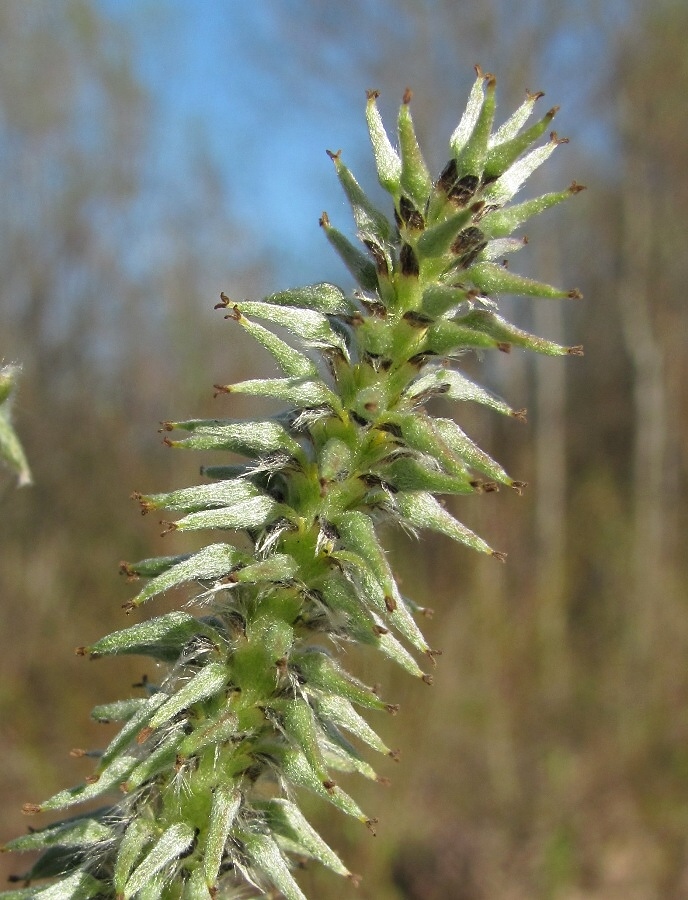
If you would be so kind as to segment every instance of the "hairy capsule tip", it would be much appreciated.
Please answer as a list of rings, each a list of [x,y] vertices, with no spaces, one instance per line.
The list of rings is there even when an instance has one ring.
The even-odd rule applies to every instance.
[[[24,815],[33,815],[41,812],[42,808],[39,804],[31,803],[23,803],[21,810]]]
[[[330,228],[330,222],[328,214],[324,210],[319,219],[319,225],[324,228]]]
[[[374,826],[377,825],[379,820],[376,818],[366,819],[365,824],[373,836],[378,836]]]
[[[501,562],[506,562],[507,556],[506,552],[492,550],[491,554],[494,558]]]
[[[329,158],[334,162],[339,161],[342,152],[341,149],[335,152],[328,149],[325,150]]]
[[[387,754],[393,761],[398,762],[400,761],[400,757],[401,753],[399,749],[392,749]]]
[[[516,419],[523,422],[527,421],[527,408],[522,408],[517,410],[512,411],[511,416]]]
[[[434,681],[434,679],[432,675],[427,673],[424,673],[421,680],[426,684],[428,685],[432,685]]]
[[[567,291],[567,297],[571,299],[583,299],[583,294],[579,289],[575,288]]]
[[[570,347],[566,350],[568,355],[580,356],[584,356],[584,349],[582,345],[578,345]]]
[[[522,495],[524,490],[527,486],[527,483],[522,481],[512,481],[510,486],[517,494]]]
[[[378,99],[380,95],[380,91],[376,89],[366,89],[366,97],[368,101],[373,101]]]
[[[400,708],[399,704],[386,704],[385,707],[386,711],[392,715],[396,715]]]
[[[130,600],[122,604],[121,608],[125,611],[126,614],[128,615],[137,608],[137,604],[135,602]]]
[[[405,105],[409,105],[412,99],[413,93],[410,87],[406,87],[403,95],[402,102]]]
[[[75,655],[80,656],[85,656],[87,653],[87,648],[84,646],[79,646],[75,648]]]

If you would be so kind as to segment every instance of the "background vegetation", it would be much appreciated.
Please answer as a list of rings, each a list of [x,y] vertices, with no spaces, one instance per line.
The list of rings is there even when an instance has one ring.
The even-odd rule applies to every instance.
[[[104,735],[86,720],[91,705],[118,697],[143,674],[139,661],[88,663],[70,651],[122,625],[121,605],[133,592],[116,574],[118,561],[188,548],[189,538],[159,538],[156,522],[139,519],[128,493],[185,485],[198,461],[165,450],[155,430],[160,418],[235,413],[237,399],[212,401],[210,385],[259,374],[255,354],[211,310],[220,289],[240,298],[315,279],[349,283],[316,231],[321,208],[348,221],[323,147],[340,148],[363,181],[373,179],[363,126],[364,87],[379,87],[390,112],[407,83],[415,89],[414,117],[439,172],[444,143],[471,82],[474,61],[498,74],[504,112],[530,87],[563,104],[558,130],[574,139],[531,191],[584,182],[590,190],[529,230],[531,270],[545,279],[581,287],[587,300],[568,307],[523,302],[518,319],[555,339],[587,346],[584,360],[530,360],[517,354],[483,363],[496,390],[529,410],[528,424],[494,422],[487,413],[471,414],[465,427],[530,488],[523,499],[503,493],[461,502],[460,515],[510,556],[504,568],[440,539],[415,544],[398,537],[393,558],[409,595],[436,608],[427,638],[445,651],[432,690],[385,670],[370,672],[403,707],[382,736],[403,751],[388,791],[374,786],[361,803],[382,819],[376,840],[352,826],[335,841],[354,870],[365,873],[360,900],[531,900],[677,900],[688,895],[688,574],[682,536],[687,531],[688,385],[685,362],[688,207],[688,61],[684,44],[688,12],[679,0],[633,5],[632,0],[458,4],[448,0],[264,1],[249,21],[229,3],[207,4],[213,23],[213,45],[184,56],[179,36],[207,14],[184,2],[121,4],[95,0],[10,0],[0,5],[0,358],[25,365],[15,417],[32,465],[36,486],[14,493],[9,476],[1,482],[0,792],[3,799],[3,840],[26,828],[18,807],[82,778],[82,762],[68,758],[70,747],[100,745]],[[202,120],[208,97],[173,103],[199,57],[222,68],[222,45],[245,48],[225,87],[233,120]],[[341,895],[341,884],[314,871],[302,880],[315,897]],[[307,145],[296,144],[296,125],[323,122],[323,136],[303,130]],[[17,869],[18,860],[1,860],[4,873]],[[252,86],[245,65],[262,75]]]

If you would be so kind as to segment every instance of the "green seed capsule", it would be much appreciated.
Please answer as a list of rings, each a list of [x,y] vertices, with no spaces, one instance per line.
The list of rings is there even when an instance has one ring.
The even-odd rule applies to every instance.
[[[417,209],[423,209],[432,189],[432,183],[428,170],[418,143],[410,111],[411,91],[407,89],[398,115],[398,129],[401,160],[401,188],[414,202]]]

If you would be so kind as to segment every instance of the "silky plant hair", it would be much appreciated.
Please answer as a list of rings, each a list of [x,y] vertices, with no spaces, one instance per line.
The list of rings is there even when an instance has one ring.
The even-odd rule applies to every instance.
[[[500,561],[505,557],[453,516],[437,497],[522,487],[452,419],[431,414],[426,405],[433,398],[478,403],[511,418],[525,416],[465,376],[459,365],[469,351],[525,349],[554,356],[582,353],[522,331],[500,315],[500,295],[577,299],[578,290],[561,290],[512,272],[505,260],[527,242],[511,235],[530,219],[582,190],[580,185],[512,204],[524,181],[564,142],[550,128],[556,107],[527,127],[541,93],[529,93],[514,114],[493,131],[496,79],[479,69],[464,114],[449,141],[449,161],[433,181],[417,142],[407,89],[398,116],[398,146],[390,142],[377,107],[377,91],[368,92],[366,115],[379,182],[392,199],[392,219],[370,201],[338,153],[328,152],[353,213],[359,244],[352,243],[323,212],[319,225],[358,285],[350,295],[329,282],[279,292],[259,301],[236,301],[223,294],[218,308],[269,352],[283,374],[215,386],[219,395],[239,394],[282,401],[283,411],[274,416],[164,422],[165,443],[173,448],[227,453],[227,463],[201,467],[202,483],[169,492],[135,495],[144,512],[171,514],[166,531],[208,531],[211,542],[196,552],[123,564],[126,575],[146,582],[124,608],[130,613],[181,584],[192,588],[182,608],[118,631],[76,652],[93,659],[122,654],[140,654],[159,662],[160,682],[142,681],[135,696],[94,708],[93,719],[122,725],[105,749],[89,752],[95,767],[85,782],[23,809],[28,814],[64,812],[67,817],[7,843],[5,850],[43,852],[3,897],[7,900],[214,898],[282,895],[289,900],[305,900],[293,870],[311,858],[354,883],[357,878],[310,824],[299,807],[306,791],[372,830],[376,820],[337,784],[341,772],[381,781],[369,761],[370,752],[395,757],[368,721],[398,708],[343,667],[342,650],[354,643],[375,649],[412,676],[430,684],[434,656],[416,620],[423,609],[401,593],[380,538],[381,525],[397,525],[411,533],[438,533]],[[88,801],[88,812],[71,812]]]

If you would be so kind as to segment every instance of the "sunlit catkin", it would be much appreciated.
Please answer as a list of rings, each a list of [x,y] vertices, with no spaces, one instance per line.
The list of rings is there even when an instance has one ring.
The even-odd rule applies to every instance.
[[[354,244],[322,213],[321,228],[358,284],[351,295],[328,283],[280,292],[258,302],[222,298],[218,306],[235,328],[243,328],[273,356],[283,375],[215,386],[231,415],[233,393],[278,399],[285,411],[269,418],[195,420],[164,423],[165,443],[174,448],[228,453],[228,463],[203,468],[204,483],[166,493],[135,495],[144,512],[169,515],[165,530],[212,532],[212,542],[195,553],[122,564],[127,575],[147,582],[126,606],[127,612],[182,584],[191,586],[192,604],[105,637],[77,652],[93,658],[121,654],[141,654],[161,662],[161,682],[141,684],[137,697],[96,707],[95,720],[122,722],[121,730],[101,753],[87,782],[25,809],[29,813],[65,810],[102,796],[103,807],[53,824],[11,842],[6,849],[44,852],[4,898],[143,900],[245,896],[246,885],[294,900],[305,898],[293,873],[296,860],[313,859],[348,879],[356,878],[302,815],[298,802],[305,789],[373,830],[375,819],[337,784],[340,771],[379,778],[360,748],[394,756],[368,721],[398,708],[346,669],[339,651],[346,641],[371,647],[426,683],[435,657],[416,621],[417,606],[402,594],[378,533],[382,523],[395,523],[409,531],[439,533],[499,561],[505,556],[449,513],[436,496],[522,487],[452,419],[433,416],[425,406],[435,396],[478,404],[519,420],[525,415],[463,375],[459,365],[466,352],[520,347],[555,356],[582,352],[529,334],[511,324],[498,312],[500,294],[517,294],[554,299],[580,296],[516,274],[502,262],[526,244],[511,234],[527,220],[581,190],[579,185],[517,204],[510,202],[525,180],[563,142],[554,134],[535,147],[557,110],[552,108],[533,127],[523,130],[541,94],[528,93],[522,106],[494,132],[496,78],[479,70],[466,110],[450,141],[450,159],[433,182],[416,139],[407,90],[398,116],[398,150],[387,137],[371,90],[366,113],[379,182],[392,199],[392,219],[372,204],[337,151],[329,154],[354,216],[358,242]]]

